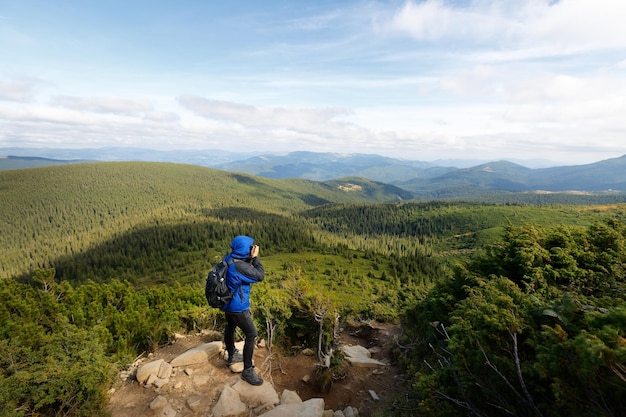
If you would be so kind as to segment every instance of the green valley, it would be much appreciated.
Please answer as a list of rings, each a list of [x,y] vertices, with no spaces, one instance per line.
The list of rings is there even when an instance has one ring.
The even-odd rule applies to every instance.
[[[203,291],[206,273],[229,249],[231,238],[239,234],[251,235],[260,246],[267,277],[252,295],[260,330],[273,326],[278,347],[297,343],[328,351],[332,345],[332,326],[337,315],[345,322],[364,320],[402,323],[405,332],[394,354],[407,371],[406,392],[383,415],[552,415],[574,398],[567,415],[612,415],[623,406],[626,392],[625,205],[491,204],[474,202],[414,201],[397,187],[358,178],[321,182],[299,179],[272,179],[174,163],[106,162],[0,171],[0,305],[1,415],[104,415],[103,407],[114,373],[143,351],[153,350],[172,339],[174,332],[190,332],[220,324],[221,316],[207,306]],[[317,331],[321,313],[322,339]],[[551,365],[558,357],[563,367]]]

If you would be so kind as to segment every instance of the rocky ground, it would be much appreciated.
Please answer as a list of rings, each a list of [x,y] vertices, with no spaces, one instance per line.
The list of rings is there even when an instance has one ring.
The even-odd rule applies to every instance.
[[[320,373],[319,362],[316,355],[309,355],[301,351],[285,354],[271,353],[262,345],[255,350],[254,360],[257,371],[274,389],[279,396],[285,391],[295,392],[304,401],[315,398],[323,398],[325,410],[344,410],[347,406],[358,410],[358,416],[365,417],[374,415],[375,411],[401,391],[401,380],[398,369],[389,356],[389,349],[400,330],[398,326],[386,324],[369,323],[358,328],[345,328],[340,332],[338,344],[346,346],[363,346],[371,352],[371,358],[384,362],[385,366],[356,366],[345,363],[330,379],[328,374]],[[229,369],[221,355],[215,356],[202,363],[183,367],[174,367],[167,382],[159,388],[154,384],[139,383],[133,373],[143,364],[162,359],[168,363],[182,354],[201,345],[220,339],[219,333],[209,331],[177,338],[172,344],[163,347],[153,354],[139,360],[126,373],[122,373],[118,382],[113,388],[107,409],[113,417],[139,416],[202,417],[210,416],[225,386],[240,383],[240,376]],[[251,416],[262,414],[262,410],[250,410],[240,415]],[[167,399],[167,408],[154,406],[162,398]]]

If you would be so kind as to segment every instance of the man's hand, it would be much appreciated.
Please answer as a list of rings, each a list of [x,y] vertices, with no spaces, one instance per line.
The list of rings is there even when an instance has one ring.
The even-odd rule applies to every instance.
[[[258,257],[259,253],[259,246],[257,245],[253,245],[250,252],[250,256],[253,258]]]

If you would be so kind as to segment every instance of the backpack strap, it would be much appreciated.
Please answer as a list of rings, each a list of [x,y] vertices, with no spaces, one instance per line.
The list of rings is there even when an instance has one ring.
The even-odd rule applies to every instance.
[[[227,262],[227,270],[229,266],[237,262],[241,262],[241,260],[240,259],[232,258]],[[241,294],[242,288],[242,287],[240,284],[239,287],[233,293],[238,292],[240,293],[240,297],[242,297],[242,292]]]

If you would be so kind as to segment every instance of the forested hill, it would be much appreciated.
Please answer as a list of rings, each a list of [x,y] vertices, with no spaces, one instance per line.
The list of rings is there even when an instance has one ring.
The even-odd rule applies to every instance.
[[[356,178],[324,183],[302,180],[277,180],[171,163],[107,162],[0,171],[0,353],[0,416],[103,416],[106,394],[120,370],[140,355],[172,340],[175,334],[222,326],[223,315],[207,306],[202,289],[208,268],[223,256],[235,234],[250,234],[261,244],[266,277],[253,291],[254,318],[261,337],[291,352],[292,346],[315,347],[319,358],[332,354],[339,317],[347,327],[370,321],[402,321],[403,332],[392,352],[403,367],[405,386],[389,409],[371,416],[534,416],[557,417],[619,416],[626,407],[626,225],[626,208],[620,204],[597,206],[455,203],[438,201],[389,203],[403,198],[396,188]],[[326,375],[340,379],[344,368],[340,357],[335,356]]]
[[[57,166],[0,172],[0,223],[2,227],[0,245],[6,252],[0,259],[0,276],[4,277],[48,266],[40,260],[51,257],[50,253],[70,256],[122,233],[161,224],[178,224],[205,220],[221,209],[239,207],[266,213],[287,214],[331,202],[367,202],[396,200],[401,199],[402,190],[363,179],[326,184],[302,179],[278,180],[227,172],[193,165],[141,162],[106,162]],[[63,244],[59,248],[59,236]]]

